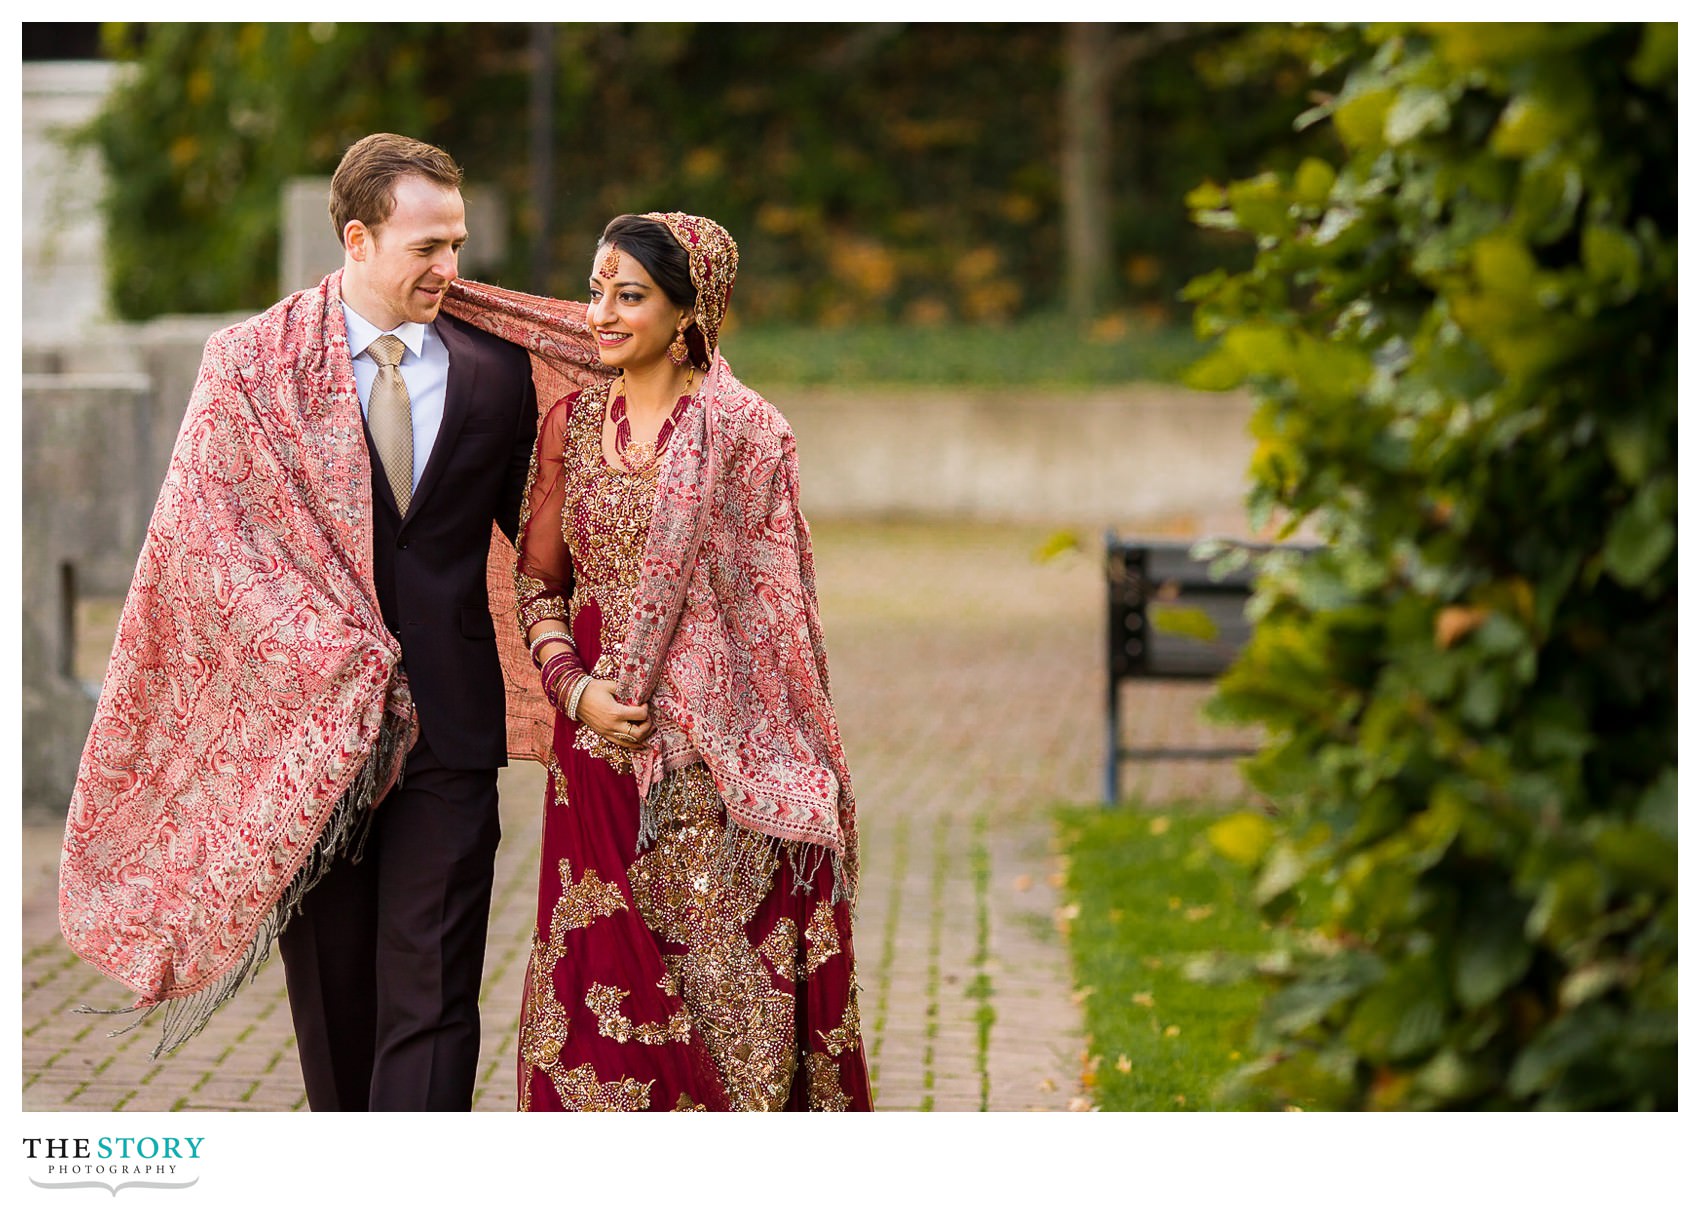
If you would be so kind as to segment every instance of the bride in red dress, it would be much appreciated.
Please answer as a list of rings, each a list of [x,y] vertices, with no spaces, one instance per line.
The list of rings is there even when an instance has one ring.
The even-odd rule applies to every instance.
[[[544,812],[540,896],[519,1031],[519,1105],[522,1110],[870,1110],[871,1104],[858,1016],[850,918],[855,876],[854,806],[828,691],[807,526],[796,507],[795,450],[784,418],[734,378],[715,346],[737,269],[737,246],[719,225],[694,215],[623,215],[607,225],[592,260],[588,317],[601,359],[618,377],[560,399],[541,422],[522,514],[517,583],[521,622],[556,714]]]

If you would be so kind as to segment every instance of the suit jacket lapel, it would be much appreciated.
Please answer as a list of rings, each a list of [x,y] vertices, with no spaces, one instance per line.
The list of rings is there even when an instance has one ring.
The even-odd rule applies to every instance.
[[[433,327],[449,353],[450,366],[446,386],[443,418],[435,441],[410,504],[407,519],[414,517],[441,479],[460,430],[465,422],[475,396],[479,362],[475,345],[448,314],[440,314]]]

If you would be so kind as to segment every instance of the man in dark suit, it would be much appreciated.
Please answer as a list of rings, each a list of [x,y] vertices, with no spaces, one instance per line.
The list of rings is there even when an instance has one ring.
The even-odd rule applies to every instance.
[[[467,235],[459,166],[442,150],[398,135],[376,134],[351,146],[334,176],[329,210],[345,252],[341,289],[348,347],[373,461],[373,574],[385,624],[399,640],[420,730],[400,782],[376,807],[361,862],[339,861],[309,892],[279,941],[307,1092],[312,1110],[470,1110],[480,1035],[478,1003],[497,843],[497,769],[506,763],[504,688],[485,582],[492,521],[513,538],[538,414],[527,354],[440,311]]]

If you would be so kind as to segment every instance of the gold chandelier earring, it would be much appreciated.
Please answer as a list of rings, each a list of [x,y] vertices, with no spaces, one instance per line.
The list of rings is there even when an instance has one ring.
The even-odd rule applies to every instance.
[[[676,366],[685,366],[689,360],[689,350],[684,336],[686,326],[685,322],[681,320],[674,339],[668,348],[668,355],[672,363]]]

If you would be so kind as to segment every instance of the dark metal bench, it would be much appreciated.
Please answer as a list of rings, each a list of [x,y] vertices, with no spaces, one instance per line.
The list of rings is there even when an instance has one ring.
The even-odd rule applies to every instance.
[[[1121,743],[1120,692],[1122,682],[1133,679],[1212,681],[1226,670],[1250,637],[1251,627],[1244,613],[1256,573],[1254,562],[1213,577],[1209,561],[1192,556],[1193,543],[1159,540],[1124,539],[1111,532],[1106,537],[1107,625],[1107,752],[1104,780],[1104,803],[1118,802],[1120,765],[1130,759],[1211,759],[1237,757],[1253,752],[1242,747],[1130,747]],[[1272,545],[1234,544],[1260,553]]]

